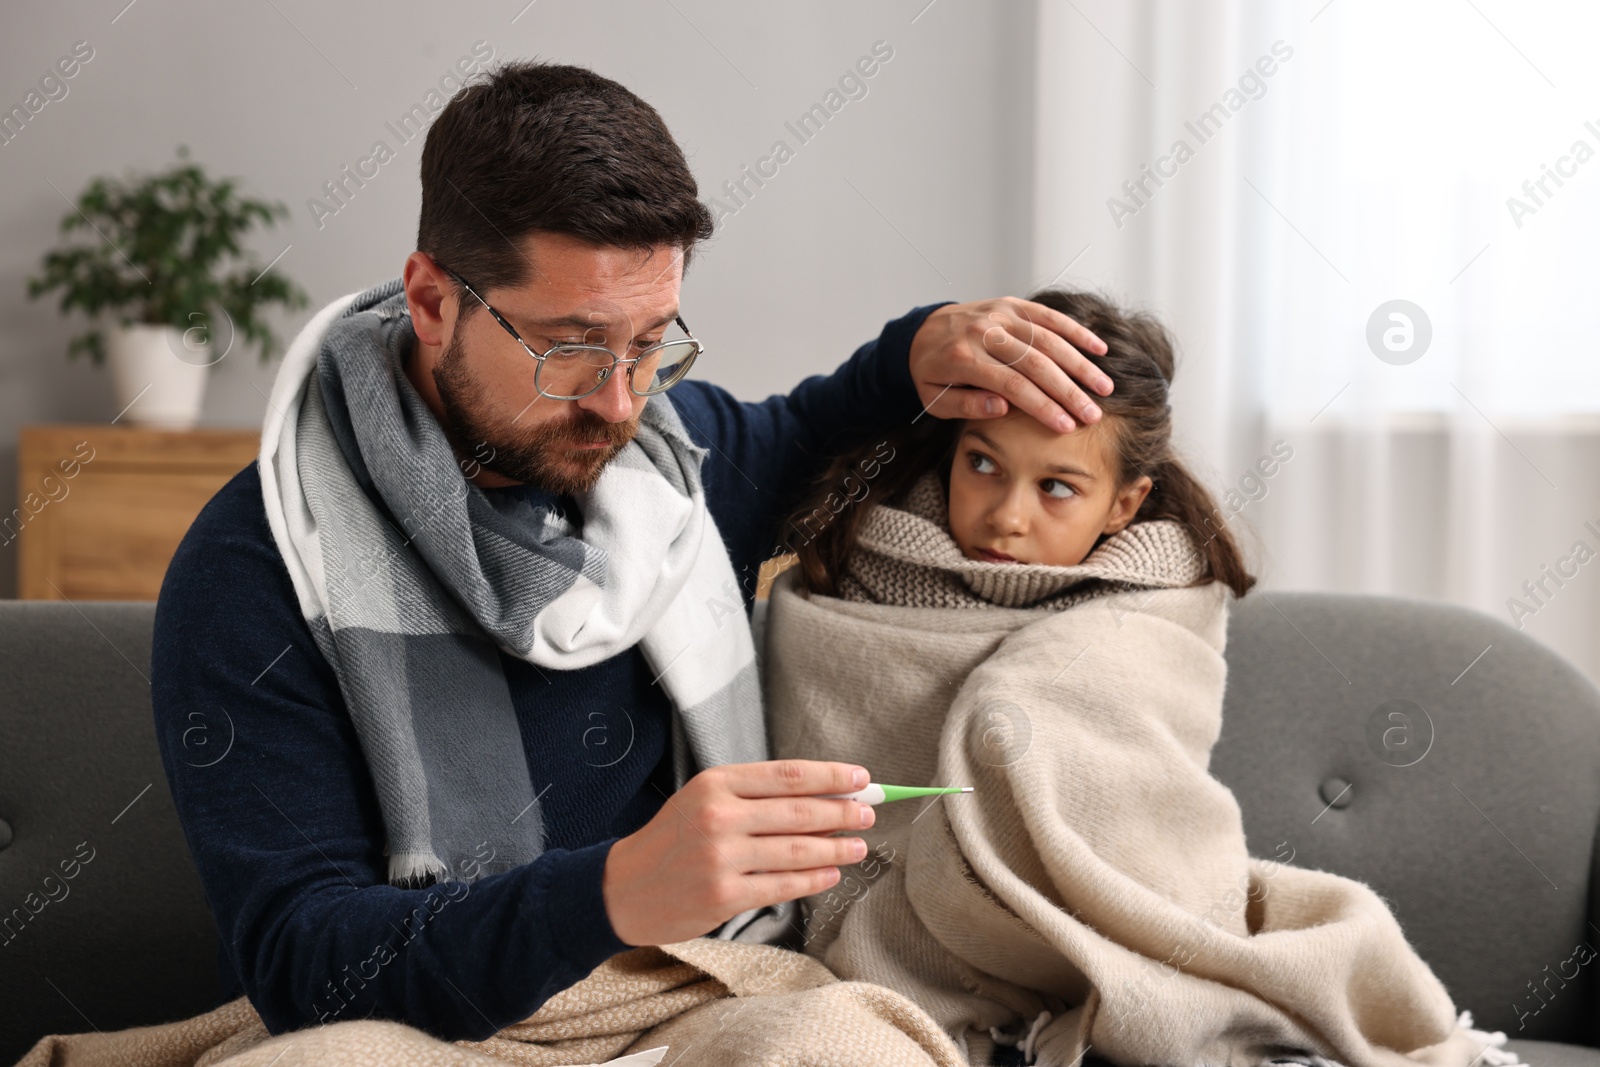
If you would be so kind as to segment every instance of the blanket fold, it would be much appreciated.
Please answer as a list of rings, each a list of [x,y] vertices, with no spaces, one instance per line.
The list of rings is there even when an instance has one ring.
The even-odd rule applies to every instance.
[[[1020,1044],[1040,1065],[1073,1065],[1087,1052],[1123,1065],[1262,1064],[1286,1057],[1360,1067],[1463,1067],[1516,1062],[1499,1036],[1474,1030],[1369,886],[1334,874],[1291,867],[1292,841],[1267,860],[1249,854],[1236,799],[1207,769],[1221,723],[1228,588],[1201,581],[1201,563],[1182,526],[1165,520],[1135,524],[1107,539],[1076,568],[967,561],[949,536],[938,479],[929,474],[898,507],[876,505],[865,515],[840,598],[802,595],[790,573],[773,587],[764,655],[773,754],[859,762],[883,782],[973,786],[974,793],[879,807],[868,859],[831,891],[806,901],[806,948],[843,979],[883,983],[920,1003],[981,1063],[997,1043]]]
[[[480,1041],[446,1041],[394,1021],[349,1020],[272,1036],[243,996],[189,1021],[110,1032],[43,1037],[17,1067],[393,1067],[488,1067],[508,1063],[524,1067],[588,1067],[601,1062],[621,1067],[647,1067],[658,1062],[680,1067],[740,1065],[751,1067],[963,1067],[959,1049],[929,1016],[904,996],[879,986],[841,981],[808,956],[776,947],[706,937],[657,947],[641,947],[611,958],[577,984],[553,996],[535,1014]]]

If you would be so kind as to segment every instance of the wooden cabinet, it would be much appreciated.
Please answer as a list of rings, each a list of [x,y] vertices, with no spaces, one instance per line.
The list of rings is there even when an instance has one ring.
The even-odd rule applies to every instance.
[[[14,543],[18,562],[18,596],[23,599],[156,600],[164,573],[181,539],[204,504],[260,451],[257,431],[205,429],[181,431],[93,424],[24,426],[19,435],[19,475],[16,510],[0,519],[0,543]]]

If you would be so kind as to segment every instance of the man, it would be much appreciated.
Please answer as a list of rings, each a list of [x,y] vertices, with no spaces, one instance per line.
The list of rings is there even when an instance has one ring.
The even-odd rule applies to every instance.
[[[152,655],[154,716],[171,789],[219,931],[227,996],[248,995],[272,1033],[364,1016],[400,1020],[446,1039],[480,1039],[524,1017],[618,951],[713,933],[773,940],[769,908],[827,888],[863,851],[859,838],[830,835],[871,825],[871,807],[815,797],[863,785],[866,769],[831,762],[768,762],[748,622],[758,566],[772,555],[782,517],[832,451],[916,418],[998,416],[1013,402],[1060,430],[1099,415],[1069,374],[1105,394],[1111,386],[1071,345],[1104,351],[1097,338],[1049,308],[1008,299],[920,308],[893,322],[830,377],[810,377],[788,395],[749,405],[704,382],[679,378],[700,351],[678,302],[683,270],[712,225],[681,152],[654,110],[618,84],[579,68],[522,62],[463,88],[428,131],[418,241],[401,278],[329,305],[291,346],[268,406],[261,458],[216,494],[183,540],[160,591]]]

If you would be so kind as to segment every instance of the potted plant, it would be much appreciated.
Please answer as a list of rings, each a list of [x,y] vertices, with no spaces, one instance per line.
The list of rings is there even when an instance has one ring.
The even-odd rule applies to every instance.
[[[240,247],[239,239],[260,222],[270,227],[289,214],[285,205],[238,197],[235,179],[210,180],[180,144],[178,163],[163,173],[127,178],[97,177],[90,182],[58,227],[64,235],[82,230],[82,239],[65,243],[42,257],[42,275],[27,279],[30,299],[59,288],[61,312],[79,309],[102,323],[71,341],[69,356],[87,353],[97,365],[110,359],[119,403],[131,422],[187,429],[197,421],[208,367],[227,355],[239,338],[258,346],[261,362],[268,361],[278,342],[261,315],[267,304],[304,307],[308,297],[299,287],[272,269],[263,270]]]

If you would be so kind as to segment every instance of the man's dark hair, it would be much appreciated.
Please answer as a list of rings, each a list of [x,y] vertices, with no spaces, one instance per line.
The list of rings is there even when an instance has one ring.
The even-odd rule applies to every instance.
[[[713,220],[682,152],[655,109],[620,84],[582,67],[516,60],[476,74],[456,94],[429,128],[421,159],[422,199],[416,247],[471,281],[480,290],[526,284],[534,270],[519,242],[532,232],[558,233],[606,246],[642,249],[668,243],[682,246],[685,270],[695,243],[712,236]],[[478,305],[468,300],[462,312]]]

